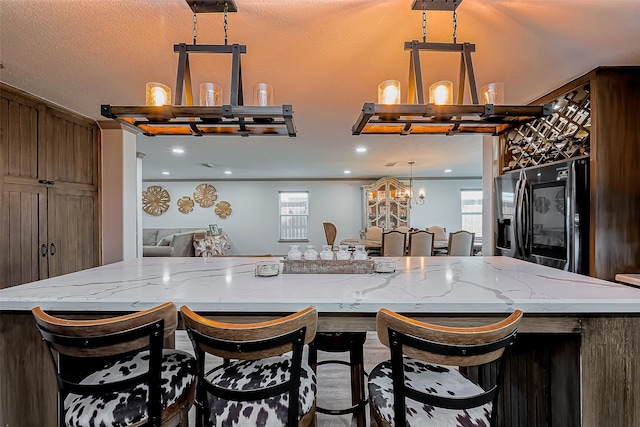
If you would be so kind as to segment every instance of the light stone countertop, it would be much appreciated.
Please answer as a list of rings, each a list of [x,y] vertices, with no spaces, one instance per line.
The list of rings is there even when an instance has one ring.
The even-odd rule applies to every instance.
[[[312,304],[321,313],[375,313],[381,306],[404,313],[507,313],[519,308],[527,313],[556,314],[640,313],[640,289],[571,273],[505,257],[442,257],[395,258],[397,269],[395,273],[364,274],[282,274],[272,277],[254,277],[256,262],[280,261],[280,258],[223,257],[203,258],[139,258],[0,290],[0,311],[26,311],[39,304],[44,310],[61,311],[134,311],[145,309],[172,300],[177,306],[186,305],[199,312],[293,312]]]

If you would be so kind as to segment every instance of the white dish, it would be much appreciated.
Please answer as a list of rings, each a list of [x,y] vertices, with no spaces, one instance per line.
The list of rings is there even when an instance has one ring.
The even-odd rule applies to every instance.
[[[396,264],[395,260],[387,259],[379,259],[374,261],[374,271],[378,273],[391,273],[396,271]]]
[[[264,277],[270,277],[279,275],[280,264],[277,262],[260,262],[256,264],[255,272],[255,276]]]

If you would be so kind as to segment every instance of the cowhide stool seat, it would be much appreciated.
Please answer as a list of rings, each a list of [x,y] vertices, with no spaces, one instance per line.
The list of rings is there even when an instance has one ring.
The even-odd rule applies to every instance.
[[[372,420],[380,427],[409,427],[438,426],[442,427],[496,426],[498,394],[502,383],[502,367],[506,351],[515,339],[518,324],[523,314],[519,309],[502,321],[489,325],[474,327],[449,327],[429,324],[410,319],[386,309],[381,309],[377,315],[377,330],[380,341],[391,350],[391,359],[378,364],[370,373],[368,385]],[[497,367],[482,371],[488,373],[480,386],[461,373],[457,367],[470,368],[488,364],[496,361]]]
[[[309,345],[309,362],[313,369],[317,372],[317,366],[328,364],[342,364],[350,367],[351,406],[341,409],[329,409],[318,406],[317,411],[325,414],[336,415],[355,414],[356,422],[357,427],[364,427],[366,422],[365,411],[367,400],[365,393],[366,375],[364,368],[364,351],[363,347],[366,340],[366,332],[360,332],[354,333],[350,332],[330,333],[321,332],[316,334],[316,339]],[[331,359],[318,362],[317,351],[336,353],[349,352],[349,361]]]
[[[198,370],[198,385],[196,411],[197,426],[235,427],[246,426],[276,427],[309,426],[315,425],[316,376],[310,366],[302,360],[304,345],[312,341],[317,328],[317,311],[311,307],[294,314],[271,321],[249,324],[236,324],[217,322],[198,315],[184,305],[181,312],[196,355]],[[207,372],[205,368],[208,355],[222,358],[224,363]]]
[[[50,350],[55,369],[58,376],[60,425],[68,427],[80,427],[175,426],[179,425],[188,426],[188,412],[194,401],[196,389],[196,359],[186,352],[163,348],[164,339],[171,339],[177,324],[177,310],[174,304],[167,303],[152,309],[129,315],[97,320],[70,320],[58,318],[47,314],[38,307],[32,310],[41,333]],[[58,363],[53,352],[59,353]]]

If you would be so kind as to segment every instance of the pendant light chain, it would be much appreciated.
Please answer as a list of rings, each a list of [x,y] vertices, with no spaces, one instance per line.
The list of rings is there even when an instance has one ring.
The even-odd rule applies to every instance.
[[[454,9],[452,16],[453,34],[453,43],[455,44],[457,41],[457,13]]]
[[[228,28],[228,4],[226,1],[224,4],[224,16],[223,20],[224,36],[224,44],[227,45],[228,43],[228,36],[227,32]]]
[[[197,43],[197,35],[198,37],[197,24],[198,20],[197,15],[197,5],[198,4],[194,3],[192,22],[193,20],[193,28],[192,32],[193,38],[193,44],[196,45]]]
[[[422,34],[423,42],[426,42],[427,37],[426,18],[426,1],[423,0],[422,5]]]

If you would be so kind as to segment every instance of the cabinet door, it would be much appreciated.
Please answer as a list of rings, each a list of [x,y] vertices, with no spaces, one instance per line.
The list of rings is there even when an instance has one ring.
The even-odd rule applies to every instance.
[[[40,137],[40,143],[45,145],[46,179],[58,182],[85,184],[97,186],[98,147],[97,138],[98,132],[94,122],[84,121],[67,113],[47,107],[45,111],[44,130]]]
[[[10,92],[3,91],[0,97],[0,178],[6,176],[25,178],[38,178],[38,122],[39,112],[36,106],[21,97]]]
[[[0,288],[4,288],[47,278],[47,188],[43,186],[5,183],[0,185],[2,189],[0,205]]]
[[[74,188],[67,188],[58,185],[49,188],[48,198],[49,278],[97,266],[99,250],[98,246],[97,217],[97,192],[88,190],[81,190]]]

